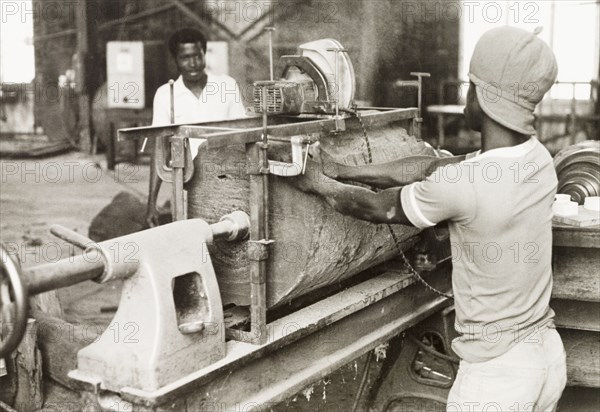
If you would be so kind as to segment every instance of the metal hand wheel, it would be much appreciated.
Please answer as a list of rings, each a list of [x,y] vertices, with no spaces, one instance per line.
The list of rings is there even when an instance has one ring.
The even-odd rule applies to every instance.
[[[16,349],[23,337],[26,330],[28,310],[28,293],[21,279],[20,266],[10,256],[2,244],[0,247],[0,354],[0,358],[5,358]]]

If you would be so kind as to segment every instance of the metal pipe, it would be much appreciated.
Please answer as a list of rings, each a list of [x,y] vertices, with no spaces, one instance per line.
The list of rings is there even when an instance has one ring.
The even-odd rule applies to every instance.
[[[30,295],[35,295],[57,289],[70,286],[99,277],[103,274],[104,268],[104,264],[99,254],[95,254],[93,258],[85,254],[80,256],[69,257],[53,263],[49,263],[22,270],[22,278]]]
[[[263,85],[263,145],[260,152],[260,159],[262,163],[262,167],[266,172],[269,168],[269,165],[267,153],[268,137],[268,121],[267,106],[268,108],[267,99],[267,87]],[[262,226],[264,230],[263,239],[267,240],[269,239],[268,212],[269,197],[268,186],[268,172],[262,174],[262,187],[261,191],[262,195],[262,206],[264,214],[262,218]]]

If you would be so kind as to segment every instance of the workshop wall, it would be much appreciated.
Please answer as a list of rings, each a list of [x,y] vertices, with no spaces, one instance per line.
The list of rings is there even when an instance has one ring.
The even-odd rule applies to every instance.
[[[274,41],[275,61],[282,54],[293,53],[300,43],[326,37],[336,38],[347,48],[354,64],[357,78],[357,100],[379,106],[415,106],[417,94],[396,89],[392,84],[399,79],[411,79],[410,71],[426,71],[433,75],[425,84],[424,105],[437,102],[437,85],[440,81],[457,75],[459,35],[459,18],[452,13],[445,2],[442,10],[439,1],[389,0],[322,0],[266,1],[237,0],[215,1],[181,0],[170,2],[155,0],[87,0],[88,25],[97,40],[90,61],[90,90],[97,96],[105,93],[106,65],[106,42],[113,40],[141,40],[149,42],[164,42],[175,29],[186,26],[202,28],[214,40],[226,41],[229,45],[229,74],[239,82],[247,105],[251,97],[249,92],[252,82],[268,78],[268,42],[264,26],[275,26]],[[43,88],[56,87],[58,76],[70,69],[77,71],[77,61],[72,61],[77,47],[77,32],[74,2],[67,0],[48,2],[62,7],[59,12],[36,13],[34,36],[36,49],[36,84]],[[42,97],[36,108],[36,118],[50,136],[72,132],[78,117],[63,112],[77,110],[77,105]],[[158,66],[166,64],[169,77],[176,76],[176,67],[164,49],[165,56],[156,56]],[[93,110],[100,110],[106,99],[98,98]],[[67,119],[56,123],[56,118]]]

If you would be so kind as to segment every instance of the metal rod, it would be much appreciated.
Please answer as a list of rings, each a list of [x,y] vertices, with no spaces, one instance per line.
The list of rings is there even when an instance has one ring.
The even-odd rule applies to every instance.
[[[335,91],[334,89],[335,99],[334,101],[335,105],[335,114],[336,118],[339,117],[339,94],[340,90],[339,83],[339,52],[344,52],[347,50],[343,49],[334,48],[330,48],[326,50],[335,53],[334,63],[335,64],[334,73],[334,83]]]
[[[267,152],[268,136],[268,125],[267,102],[266,97],[267,90],[266,86],[263,86],[264,99],[263,100],[263,146],[261,152],[262,167],[267,171],[269,168]],[[263,198],[262,200],[264,217],[263,215],[264,238],[266,240],[270,239],[269,238],[268,205],[269,206],[268,173],[264,173],[262,176],[262,190]]]
[[[99,254],[92,256],[84,255],[69,257],[53,263],[49,263],[34,267],[22,270],[22,277],[30,295],[35,295],[57,289],[73,285],[96,278],[102,275],[104,268],[104,264]]]
[[[237,130],[206,133],[200,129],[197,130],[189,125],[181,124],[170,126],[148,126],[119,129],[119,141],[128,141],[148,137],[153,139],[169,136],[175,133],[180,133],[189,138],[199,137],[207,140],[208,150],[226,146],[253,143],[262,140],[264,130],[261,124],[261,116],[252,118],[210,123],[205,124],[219,124],[233,127]],[[325,132],[335,130],[336,124],[334,118],[310,120],[284,124],[273,124],[269,126],[269,135],[277,137],[281,137]],[[361,115],[366,128],[403,120],[409,120],[418,115],[416,108],[399,108],[380,112],[365,113]]]
[[[251,332],[256,343],[263,344],[267,342],[266,319],[266,310],[267,306],[266,293],[266,286],[269,230],[268,221],[269,198],[268,183],[268,160],[267,151],[268,137],[267,88],[263,85],[263,141],[260,149],[256,150],[259,146],[255,145],[251,151],[251,156],[257,160],[261,170],[259,175],[250,176],[255,183],[250,186],[254,196],[257,221],[253,239],[261,252],[265,247],[266,256],[258,258],[253,266],[251,278]],[[253,222],[251,222],[251,240],[253,231]]]
[[[92,240],[76,232],[57,224],[51,226],[50,231],[52,234],[60,239],[65,241],[78,247],[85,250],[90,244],[94,243]]]
[[[270,79],[272,82],[274,79],[274,73],[273,52],[273,46],[272,37],[273,31],[276,29],[273,27],[265,27],[265,31],[269,32],[268,33],[269,52],[269,56]]]
[[[268,116],[267,109],[268,111],[267,96],[267,90],[266,86],[263,86],[262,91],[263,98],[262,119],[262,140],[263,144],[267,144],[268,142]]]
[[[174,83],[173,79],[169,79],[170,97],[170,123],[173,124],[175,123],[174,104]]]
[[[418,97],[417,107],[418,111],[418,115],[415,121],[417,123],[415,133],[417,138],[421,138],[421,128],[423,120],[422,113],[422,81],[423,77],[430,77],[430,73],[418,72],[411,72],[410,74],[417,77]],[[438,142],[438,151],[440,148],[440,142]]]

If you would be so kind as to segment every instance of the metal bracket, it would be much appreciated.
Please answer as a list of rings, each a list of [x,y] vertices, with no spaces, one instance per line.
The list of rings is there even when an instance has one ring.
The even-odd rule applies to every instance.
[[[170,158],[169,166],[173,168],[183,168],[185,165],[185,138],[181,136],[177,135],[170,136],[171,150],[171,160]]]

